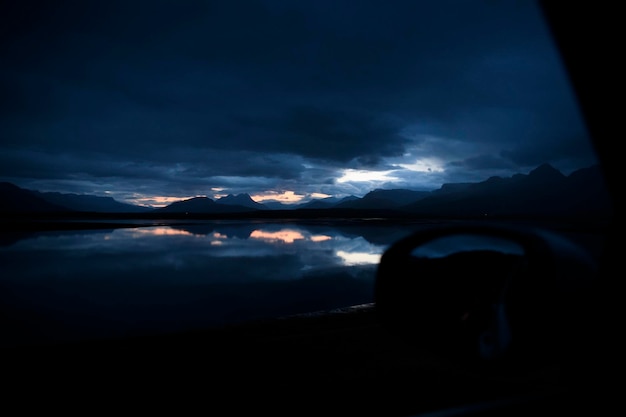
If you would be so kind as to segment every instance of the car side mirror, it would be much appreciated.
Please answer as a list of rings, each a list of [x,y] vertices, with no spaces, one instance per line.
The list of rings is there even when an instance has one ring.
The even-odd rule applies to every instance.
[[[571,323],[573,311],[580,310],[587,290],[592,286],[596,266],[589,254],[580,247],[559,235],[545,230],[485,224],[477,224],[428,227],[393,244],[383,254],[377,270],[375,289],[375,307],[384,327],[414,347],[424,348],[466,365],[497,368],[527,367],[554,361],[566,349],[576,331]]]

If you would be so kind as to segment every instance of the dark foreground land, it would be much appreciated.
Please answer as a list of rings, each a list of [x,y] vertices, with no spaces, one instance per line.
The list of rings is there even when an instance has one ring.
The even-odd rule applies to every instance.
[[[563,406],[578,408],[586,398],[572,395],[571,373],[555,363],[504,373],[461,367],[435,353],[409,347],[382,328],[372,304],[337,311],[251,323],[196,333],[118,341],[95,342],[43,348],[17,349],[3,352],[4,370],[3,380],[9,384],[4,393],[7,401],[18,401],[23,410],[45,403],[49,410],[88,413],[105,410],[131,412],[167,411],[188,414],[195,412],[208,415],[236,415],[267,413],[271,415],[415,415],[445,409],[450,411],[447,415],[459,415],[451,411],[461,406],[465,412],[495,410],[497,415],[527,415],[531,412],[564,412]]]

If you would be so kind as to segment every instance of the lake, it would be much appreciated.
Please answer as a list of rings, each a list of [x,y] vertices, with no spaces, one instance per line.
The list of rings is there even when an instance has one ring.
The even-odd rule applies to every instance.
[[[193,224],[175,223],[111,229],[34,232],[3,238],[0,248],[0,307],[2,330],[1,347],[102,338],[134,336],[199,329],[246,321],[333,309],[372,302],[375,273],[381,254],[393,242],[424,226],[420,224],[386,224],[373,221],[317,222],[296,222],[207,221]]]
[[[194,224],[177,224],[115,229],[54,231],[31,233],[5,242],[0,248],[0,262],[3,272],[0,281],[0,298],[2,317],[2,346],[148,334],[197,329],[244,321],[325,310],[372,302],[376,266],[384,249],[391,243],[409,232],[412,228],[369,225],[356,222],[340,226],[319,222],[312,224],[273,222],[249,222],[222,221]]]

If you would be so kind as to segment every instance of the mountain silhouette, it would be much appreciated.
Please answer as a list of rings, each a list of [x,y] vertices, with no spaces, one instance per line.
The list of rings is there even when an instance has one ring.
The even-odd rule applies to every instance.
[[[269,210],[292,210],[297,208],[297,205],[293,204],[286,204],[276,201],[269,201],[262,204]]]
[[[360,200],[360,198],[352,195],[343,198],[329,197],[318,199],[312,200],[306,203],[298,204],[295,208],[304,209],[327,209],[336,207],[342,204],[347,202],[356,200]]]
[[[460,216],[464,217],[499,216],[542,216],[555,217],[604,216],[611,215],[611,206],[608,192],[605,187],[599,166],[578,170],[567,176],[548,164],[543,164],[526,174],[516,174],[509,178],[493,177],[481,182],[461,185],[444,185],[425,198],[402,207],[403,211],[422,216]]]
[[[47,201],[76,211],[110,213],[137,213],[148,212],[152,210],[151,208],[138,206],[119,202],[111,197],[103,197],[90,195],[68,194],[64,194],[56,192],[46,192],[32,191],[37,195]]]
[[[229,204],[220,204],[208,197],[195,197],[192,198],[172,203],[165,207],[155,209],[155,212],[166,213],[185,213],[202,214],[227,213],[248,212],[254,210],[249,207]]]
[[[417,191],[405,189],[376,189],[366,194],[360,199],[352,199],[336,205],[335,208],[370,209],[391,209],[400,207],[419,200],[431,194],[430,191]]]
[[[67,194],[55,192],[44,192],[25,189],[8,182],[1,182],[0,187],[0,212],[7,213],[76,213],[83,212],[106,213],[147,213],[154,209],[119,202],[111,197],[103,197],[81,194]]]
[[[41,192],[23,189],[11,183],[0,183],[0,213],[39,213],[68,212],[133,213],[149,215],[172,214],[220,214],[237,213],[241,215],[273,212],[272,217],[280,216],[282,211],[290,210],[304,217],[335,215],[340,216],[359,216],[369,210],[382,216],[395,215],[417,217],[530,217],[571,218],[583,216],[589,218],[606,218],[613,215],[611,202],[600,167],[596,165],[578,170],[566,176],[549,164],[543,164],[525,174],[515,174],[508,178],[496,176],[474,183],[448,183],[433,191],[419,191],[403,189],[376,189],[361,197],[349,196],[342,199],[332,197],[310,201],[306,203],[289,205],[273,202],[263,204],[256,202],[247,194],[229,195],[216,200],[206,197],[196,197],[174,203],[162,208],[152,209],[120,203],[109,197]]]
[[[5,213],[33,213],[56,212],[66,212],[70,210],[66,207],[50,202],[30,191],[19,187],[11,183],[5,182],[0,182],[0,212]]]
[[[230,194],[224,197],[215,200],[215,202],[219,204],[223,204],[233,206],[237,206],[246,207],[252,209],[263,210],[268,208],[266,206],[253,200],[248,193],[242,193],[236,195]]]

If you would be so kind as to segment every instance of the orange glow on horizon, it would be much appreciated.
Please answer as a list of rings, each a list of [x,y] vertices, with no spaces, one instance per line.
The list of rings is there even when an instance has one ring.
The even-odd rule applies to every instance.
[[[306,196],[297,194],[293,191],[285,191],[281,193],[271,191],[263,193],[252,195],[251,198],[256,202],[260,202],[268,200],[273,200],[278,201],[284,203],[295,203],[300,201]]]

